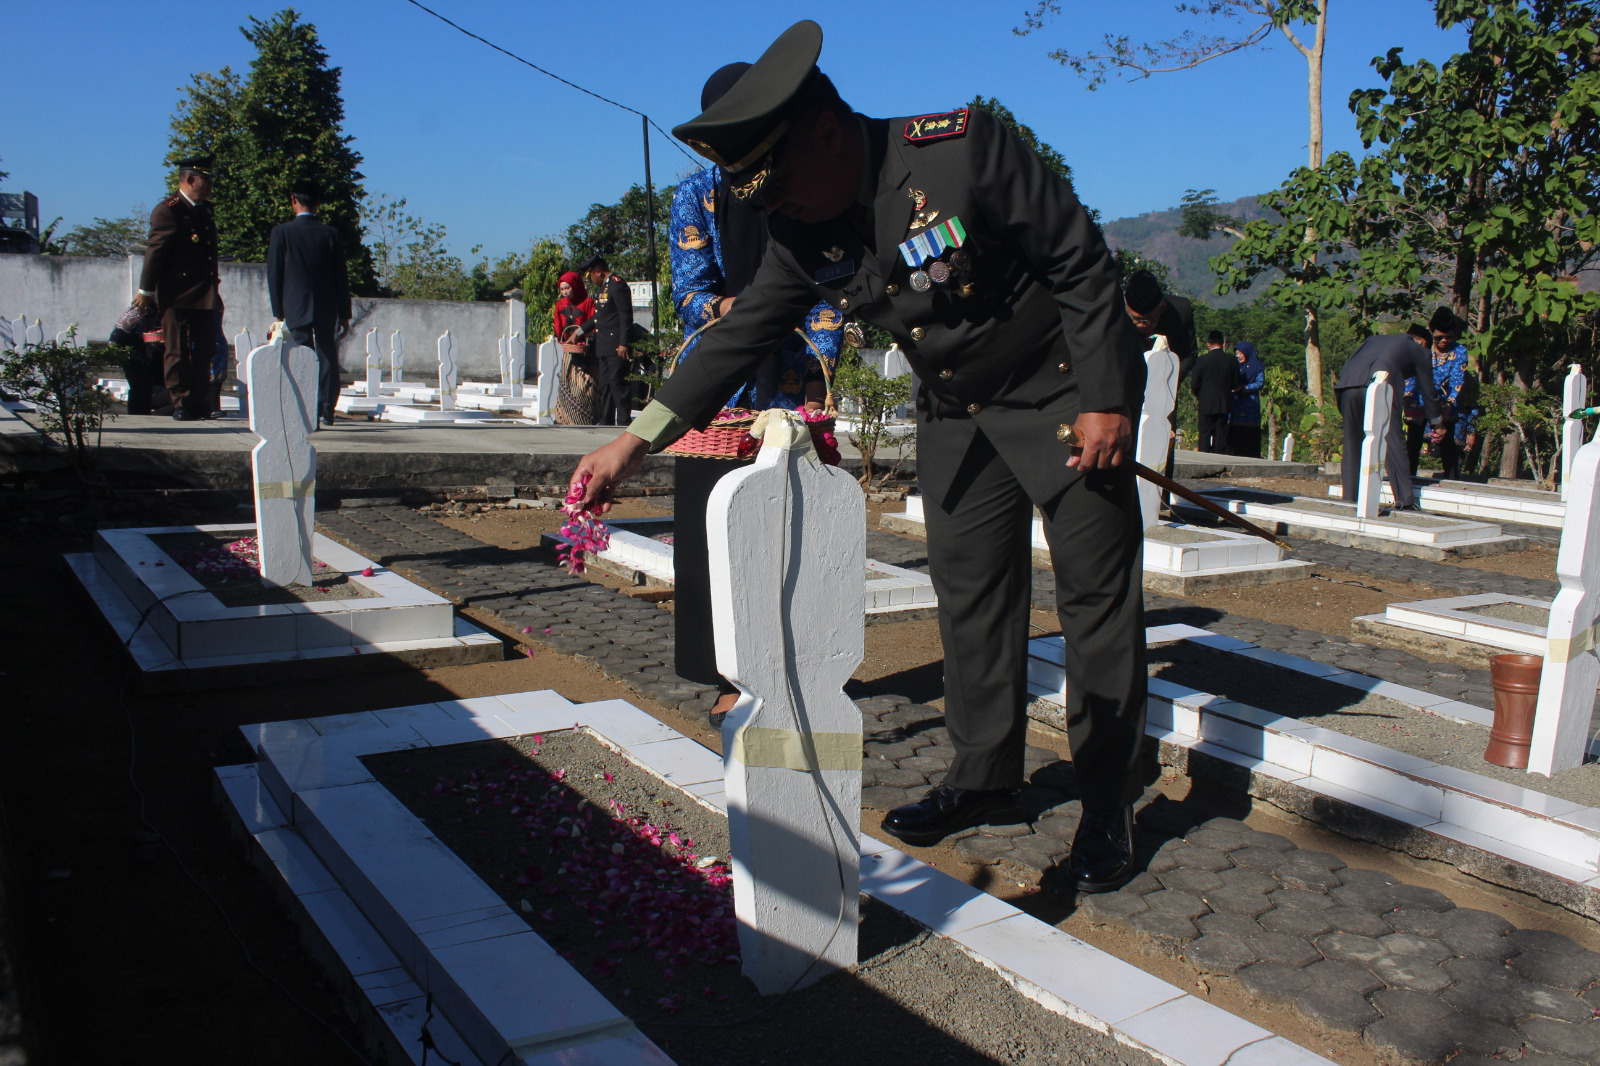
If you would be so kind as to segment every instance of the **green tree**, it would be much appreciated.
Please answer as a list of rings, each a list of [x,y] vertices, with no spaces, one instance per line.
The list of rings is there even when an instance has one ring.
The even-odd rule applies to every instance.
[[[530,342],[540,343],[553,332],[553,307],[559,296],[559,277],[567,268],[568,256],[559,241],[552,237],[546,237],[535,242],[526,260],[520,281],[527,312],[527,324],[525,335]]]
[[[567,229],[566,246],[571,256],[580,262],[596,251],[605,257],[612,271],[629,280],[649,280],[651,260],[647,224],[649,216],[646,193],[643,185],[635,184],[614,204],[593,204],[584,217]],[[670,206],[675,186],[655,189],[654,205],[656,242],[655,259],[658,271],[669,262],[667,246]]]
[[[91,223],[74,227],[60,238],[62,254],[93,257],[125,257],[132,247],[143,244],[148,236],[149,211],[141,205],[132,208],[129,215],[111,219],[95,218]]]
[[[362,241],[361,157],[342,128],[344,119],[340,67],[330,67],[315,28],[290,7],[265,21],[252,17],[240,32],[258,51],[245,81],[226,68],[216,74],[196,74],[173,116],[168,163],[193,153],[212,154],[219,174],[216,203],[221,252],[251,261],[264,261],[272,227],[288,219],[288,199],[293,183],[306,179],[320,188],[325,198],[318,217],[341,233],[353,289],[364,294],[375,291],[377,281],[371,254]]]
[[[1390,209],[1407,221],[1407,237],[1422,268],[1442,280],[1451,306],[1475,327],[1470,339],[1485,370],[1525,387],[1553,388],[1563,362],[1594,360],[1594,333],[1600,322],[1600,293],[1581,291],[1577,275],[1600,266],[1600,56],[1596,5],[1590,0],[1436,0],[1438,25],[1467,29],[1468,49],[1437,66],[1425,60],[1405,64],[1398,49],[1373,62],[1388,86],[1354,93],[1350,99],[1364,142],[1384,144],[1383,159],[1395,174]]]
[[[1324,134],[1322,103],[1323,62],[1327,24],[1328,0],[1197,0],[1176,4],[1177,13],[1235,22],[1242,31],[1204,35],[1188,29],[1175,38],[1159,42],[1134,44],[1127,35],[1106,34],[1099,50],[1077,53],[1058,48],[1049,56],[1070,68],[1095,90],[1111,72],[1137,79],[1194,68],[1218,58],[1261,45],[1277,30],[1307,61],[1308,137],[1308,167],[1314,171],[1322,166]],[[1311,299],[1304,303],[1305,374],[1313,396],[1321,401],[1323,377],[1319,306]],[[1022,36],[1043,29],[1048,18],[1060,14],[1060,0],[1039,0],[1025,18],[1025,24],[1014,31]],[[1302,231],[1302,259],[1315,260],[1321,235],[1308,227]],[[1210,228],[1201,228],[1200,240],[1210,236]],[[1197,219],[1186,212],[1185,222]]]
[[[371,255],[379,294],[403,299],[468,300],[473,298],[473,283],[459,258],[449,252],[445,226],[426,222],[405,211],[407,201],[403,198],[393,200],[381,195],[376,200],[368,200],[363,219],[364,231],[371,244]]]

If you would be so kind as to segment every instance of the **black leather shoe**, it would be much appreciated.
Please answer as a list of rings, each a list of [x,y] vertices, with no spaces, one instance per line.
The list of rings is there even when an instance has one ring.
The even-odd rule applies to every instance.
[[[1019,792],[1015,790],[976,791],[942,784],[930,790],[920,801],[894,809],[884,816],[882,827],[886,832],[913,846],[931,846],[952,833],[990,821],[995,815],[1014,815],[1019,812]]]
[[[187,421],[194,420],[195,416],[181,406],[173,410],[172,417],[175,421]]]
[[[1132,806],[1112,811],[1085,811],[1074,838],[1069,863],[1078,891],[1084,893],[1096,893],[1112,891],[1126,884],[1134,876],[1132,835],[1133,817]]]

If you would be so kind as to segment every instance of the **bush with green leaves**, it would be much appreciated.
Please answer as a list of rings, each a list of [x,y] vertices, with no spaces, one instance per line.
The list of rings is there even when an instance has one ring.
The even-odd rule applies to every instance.
[[[1486,383],[1481,386],[1476,430],[1480,437],[1493,445],[1508,436],[1514,436],[1530,472],[1542,487],[1553,488],[1556,469],[1560,455],[1560,432],[1565,420],[1560,399],[1538,389],[1529,389],[1510,384]]]
[[[890,440],[890,424],[896,409],[911,399],[911,374],[887,378],[873,366],[863,361],[856,350],[851,349],[841,356],[833,377],[833,391],[836,403],[851,414],[857,428],[849,434],[850,441],[861,454],[863,469],[860,483],[869,490],[873,487],[875,454]],[[880,481],[880,486],[896,474],[911,445],[908,440],[901,445],[899,459]]]
[[[72,344],[77,327],[71,328],[68,344],[51,340],[42,344],[24,344],[0,354],[0,385],[36,408],[40,428],[63,443],[75,474],[84,482],[99,480],[92,461],[91,434],[97,439],[113,401],[111,395],[95,381],[95,371],[104,364],[132,358],[130,350],[115,347],[90,349]]]

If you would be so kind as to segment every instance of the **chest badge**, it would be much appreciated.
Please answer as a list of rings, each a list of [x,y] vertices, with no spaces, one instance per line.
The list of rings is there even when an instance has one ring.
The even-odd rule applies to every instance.
[[[836,263],[840,262],[845,253],[843,248],[837,246],[833,246],[822,253],[827,260],[832,263]]]
[[[855,348],[862,348],[865,343],[865,335],[863,327],[858,322],[849,322],[844,326],[843,338],[846,345]]]

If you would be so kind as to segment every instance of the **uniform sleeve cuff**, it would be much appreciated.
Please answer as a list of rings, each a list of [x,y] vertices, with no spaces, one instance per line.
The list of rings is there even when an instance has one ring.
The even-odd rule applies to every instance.
[[[141,288],[137,291],[139,295],[150,296],[154,296],[155,293]]]
[[[682,437],[693,425],[681,418],[659,400],[651,402],[631,423],[625,431],[648,442],[650,454],[658,453]]]

